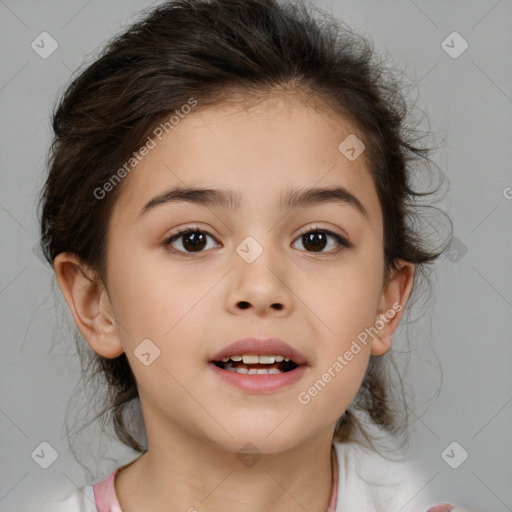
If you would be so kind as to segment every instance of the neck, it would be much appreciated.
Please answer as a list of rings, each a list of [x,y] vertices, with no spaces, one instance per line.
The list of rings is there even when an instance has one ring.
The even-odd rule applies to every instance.
[[[223,512],[227,509],[238,509],[250,512],[275,512],[285,510],[292,512],[326,512],[331,498],[332,488],[333,463],[336,459],[332,442],[332,427],[295,447],[282,452],[245,454],[229,451],[177,429],[172,435],[158,436],[156,432],[148,432],[148,451],[131,464],[117,474],[116,491],[123,512],[171,512],[175,511],[202,512]]]

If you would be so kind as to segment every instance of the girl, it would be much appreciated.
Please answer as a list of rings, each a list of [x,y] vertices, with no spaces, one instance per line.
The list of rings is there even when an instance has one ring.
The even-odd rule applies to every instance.
[[[179,0],[162,4],[108,45],[100,57],[71,83],[52,118],[55,135],[41,209],[42,246],[78,328],[93,351],[96,371],[105,377],[107,402],[119,439],[140,453],[136,459],[114,470],[104,481],[82,488],[49,509],[69,512],[258,511],[450,511],[454,505],[436,503],[425,488],[426,480],[403,460],[390,458],[406,425],[384,377],[392,338],[420,273],[443,252],[426,248],[420,235],[405,219],[414,213],[412,201],[421,194],[410,187],[411,161],[427,156],[427,149],[413,145],[412,132],[405,131],[405,107],[394,81],[375,60],[370,43],[331,21],[323,24],[304,5],[266,0]],[[129,406],[139,402],[145,429],[141,436],[125,418]]]

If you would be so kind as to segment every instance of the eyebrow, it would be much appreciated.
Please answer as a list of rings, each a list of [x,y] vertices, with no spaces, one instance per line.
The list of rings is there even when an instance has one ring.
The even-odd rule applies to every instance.
[[[162,193],[148,201],[138,214],[139,217],[161,205],[182,201],[204,206],[216,206],[235,211],[239,208],[241,195],[235,191],[207,188],[179,186]],[[310,206],[328,203],[335,203],[349,205],[356,209],[369,223],[370,221],[368,213],[361,201],[344,187],[334,187],[330,188],[316,188],[289,190],[282,196],[279,205],[281,209],[291,209],[304,206]]]

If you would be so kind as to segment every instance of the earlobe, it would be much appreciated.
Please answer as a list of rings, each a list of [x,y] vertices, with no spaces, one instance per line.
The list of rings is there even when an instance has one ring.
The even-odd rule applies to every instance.
[[[93,276],[92,270],[75,255],[70,253],[60,253],[54,260],[54,269],[59,286],[68,305],[78,328],[88,343],[95,352],[107,358],[116,358],[125,351],[119,339],[115,321],[107,292],[103,284],[99,283]]]
[[[414,281],[415,265],[411,263],[402,260],[398,269],[388,280],[383,289],[379,304],[378,313],[376,320],[375,327],[378,331],[372,340],[371,351],[371,355],[383,355],[391,349],[392,341],[392,335],[398,326],[407,302],[412,292]]]

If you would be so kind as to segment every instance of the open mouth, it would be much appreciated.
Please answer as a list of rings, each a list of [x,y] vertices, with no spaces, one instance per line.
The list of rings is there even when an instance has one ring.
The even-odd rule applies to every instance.
[[[224,358],[220,352],[209,361],[208,366],[224,383],[236,387],[245,393],[258,394],[263,394],[276,392],[294,384],[306,374],[308,365],[306,361],[300,354],[296,355],[288,347],[284,347],[282,353],[266,355],[244,354],[236,353]]]
[[[221,361],[211,361],[218,367],[226,371],[244,374],[262,375],[269,374],[276,374],[285,373],[293,370],[299,366],[290,359],[286,360],[281,356],[233,356],[230,358],[225,358]]]

